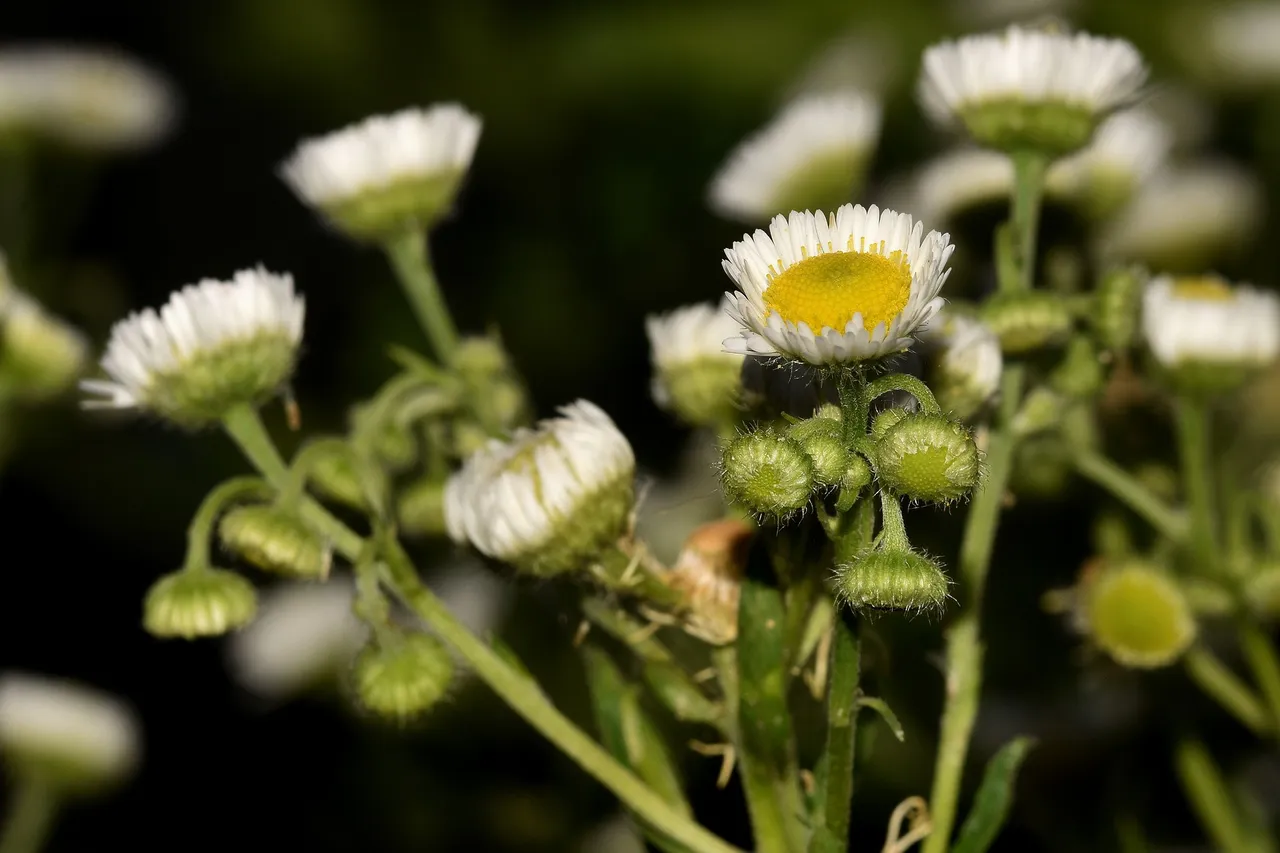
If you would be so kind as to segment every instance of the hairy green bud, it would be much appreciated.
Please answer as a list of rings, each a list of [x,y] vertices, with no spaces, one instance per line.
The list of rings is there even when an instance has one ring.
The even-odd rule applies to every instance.
[[[967,496],[979,483],[981,471],[979,452],[970,433],[964,426],[941,415],[914,413],[897,423],[882,436],[876,445],[877,475],[881,483],[892,492],[913,500],[945,504]]]
[[[724,449],[721,481],[727,498],[762,516],[784,519],[804,509],[808,504],[815,482],[812,460],[795,439],[768,429],[747,432],[737,437]]]
[[[822,417],[815,417],[793,424],[787,431],[788,435],[798,443],[808,455],[812,462],[815,483],[820,486],[830,486],[839,483],[847,469],[849,452],[844,442],[842,425],[840,421]]]
[[[863,608],[914,611],[940,611],[947,598],[950,582],[939,566],[927,557],[912,550],[877,550],[867,552],[847,564],[837,567],[836,588],[838,596],[856,610]]]
[[[266,571],[298,579],[321,580],[327,578],[332,563],[332,550],[328,543],[294,512],[279,506],[250,505],[237,507],[226,513],[219,522],[219,538],[228,550],[255,566]]]

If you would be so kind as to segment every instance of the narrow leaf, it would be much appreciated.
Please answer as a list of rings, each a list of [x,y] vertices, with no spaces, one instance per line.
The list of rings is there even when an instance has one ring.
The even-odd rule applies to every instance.
[[[868,708],[878,713],[890,729],[899,742],[903,742],[905,738],[905,732],[900,722],[892,710],[882,698],[862,696],[855,701],[858,706]]]
[[[1019,737],[1008,743],[989,761],[972,807],[951,849],[952,853],[984,853],[994,841],[1007,818],[1012,800],[1018,771],[1023,760],[1034,743],[1034,739],[1027,737]]]

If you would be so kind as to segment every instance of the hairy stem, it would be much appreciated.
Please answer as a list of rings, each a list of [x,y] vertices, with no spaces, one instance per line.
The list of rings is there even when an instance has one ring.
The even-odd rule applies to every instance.
[[[385,250],[393,268],[438,359],[446,365],[453,363],[458,343],[458,334],[451,315],[441,293],[431,261],[426,235],[416,230],[408,230],[386,243]]]

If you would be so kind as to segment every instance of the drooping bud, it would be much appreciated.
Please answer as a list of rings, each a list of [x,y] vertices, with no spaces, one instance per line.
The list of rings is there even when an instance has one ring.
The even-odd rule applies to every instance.
[[[1052,498],[1062,494],[1071,483],[1075,471],[1069,447],[1059,436],[1051,434],[1032,435],[1020,442],[1015,451],[1014,467],[1010,485],[1013,492],[1022,497]]]
[[[893,492],[918,501],[946,504],[967,496],[979,483],[981,471],[980,456],[971,434],[964,426],[941,415],[914,413],[889,429],[876,444],[877,475],[883,486]]]
[[[371,641],[356,659],[353,674],[355,691],[361,705],[377,715],[402,724],[410,721],[433,707],[446,695],[454,673],[453,660],[446,647],[435,637],[422,633],[395,635],[387,642]]]
[[[321,497],[361,511],[368,511],[368,503],[358,475],[354,452],[349,446],[329,445],[314,457],[307,471],[310,486]]]
[[[682,616],[682,625],[687,632],[714,645],[733,642],[737,635],[737,616],[742,578],[746,568],[747,552],[753,532],[750,526],[735,519],[727,519],[701,525],[689,536],[672,569],[664,578],[668,586],[685,592],[689,606]]]
[[[1146,272],[1138,267],[1122,267],[1109,270],[1102,275],[1097,285],[1092,323],[1095,334],[1104,347],[1117,351],[1127,350],[1136,340],[1141,310],[1142,296],[1146,283]]]
[[[85,339],[77,330],[48,313],[34,300],[14,288],[0,289],[0,383],[11,393],[23,399],[39,401],[55,396],[71,386],[84,368],[88,351]]]
[[[972,417],[994,396],[998,388],[1003,368],[1003,360],[999,340],[988,326],[976,318],[959,313],[955,308],[946,308],[926,330],[922,338],[931,355],[932,363],[930,386],[934,391],[943,410],[962,420]]]
[[[907,409],[899,406],[893,406],[882,410],[873,416],[870,427],[870,434],[873,439],[878,440],[884,436],[891,428],[909,416],[911,412]]]
[[[1066,396],[1081,399],[1091,398],[1101,390],[1104,382],[1104,370],[1096,347],[1089,338],[1082,335],[1073,338],[1067,346],[1062,359],[1050,375],[1049,380],[1052,387]]]
[[[843,439],[843,424],[828,417],[815,417],[792,424],[787,431],[788,435],[798,443],[809,457],[813,464],[814,482],[820,486],[831,486],[839,483],[848,468],[849,452]]]
[[[406,535],[431,536],[441,536],[447,532],[444,513],[445,501],[445,484],[435,479],[427,477],[416,481],[410,484],[397,496],[396,513],[400,531]]]
[[[813,462],[795,439],[767,428],[742,434],[732,441],[724,450],[721,480],[726,498],[762,516],[785,519],[807,507],[815,483]]]
[[[936,563],[920,553],[910,550],[874,550],[837,569],[836,589],[840,598],[855,609],[865,608],[916,611],[940,611],[948,596],[949,580]]]
[[[163,576],[152,585],[144,599],[143,628],[157,638],[181,638],[190,640],[200,637],[220,636],[240,628],[252,621],[257,612],[257,596],[253,585],[236,573],[220,569],[203,568],[182,570]]]
[[[1040,386],[1031,390],[1023,401],[1013,421],[1012,428],[1019,437],[1024,437],[1039,433],[1056,429],[1060,424],[1066,405],[1062,395],[1047,386]]]
[[[652,394],[658,405],[673,412],[690,425],[712,426],[732,422],[737,416],[740,393],[743,355],[724,352],[723,341],[739,332],[741,327],[729,311],[732,302],[726,299],[719,304],[698,304],[646,319],[646,329],[650,343],[653,369]]]
[[[1091,638],[1118,663],[1129,668],[1158,668],[1174,662],[1190,645],[1196,634],[1196,624],[1183,592],[1173,580],[1154,566],[1134,560],[1103,572],[1088,585],[1085,616]]]
[[[454,357],[454,364],[468,389],[471,403],[481,422],[490,426],[489,432],[503,432],[527,424],[531,417],[531,406],[527,392],[500,340],[492,336],[472,336],[461,340]]]
[[[219,522],[219,538],[228,550],[255,566],[269,572],[300,579],[323,580],[328,576],[332,561],[332,547],[293,511],[279,506],[261,505],[248,505],[234,508],[225,514]]]
[[[981,317],[998,337],[1004,354],[1022,354],[1055,345],[1066,339],[1072,328],[1071,312],[1061,296],[1047,291],[1019,291],[997,294],[981,306]]]

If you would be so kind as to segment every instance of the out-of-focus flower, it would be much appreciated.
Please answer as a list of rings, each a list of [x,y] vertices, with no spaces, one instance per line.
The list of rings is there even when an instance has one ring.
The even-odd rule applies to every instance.
[[[845,92],[805,95],[788,105],[770,124],[746,140],[736,149],[712,182],[709,192],[710,205],[724,216],[748,222],[757,222],[777,213],[835,207],[856,192],[879,133],[882,109],[876,99],[860,92]]]
[[[160,312],[148,308],[114,324],[102,363],[109,380],[83,379],[81,389],[104,398],[85,400],[86,408],[136,409],[152,413],[184,426],[200,426],[217,420],[239,403],[258,403],[275,393],[291,376],[301,338],[305,308],[304,300],[295,294],[291,275],[270,273],[261,267],[237,272],[231,281],[204,280],[174,293]]]
[[[934,158],[919,169],[912,181],[912,209],[921,217],[931,222],[944,223],[968,208],[995,201],[1007,202],[1013,187],[1014,177],[1012,162],[1005,154],[987,149],[966,147],[953,150]]]
[[[979,319],[946,309],[931,322],[922,335],[922,342],[934,353],[932,385],[943,409],[962,419],[971,417],[993,397],[999,386],[1003,363],[999,339],[991,329]]]
[[[1019,21],[1025,21],[1052,16],[1061,16],[1073,10],[1078,4],[1078,0],[952,0],[951,4],[958,18],[971,26],[980,27],[1000,26]]]
[[[449,212],[474,155],[481,131],[481,120],[459,104],[447,103],[374,116],[321,137],[304,140],[281,168],[281,176],[304,202],[317,209],[336,227],[355,238],[382,241],[406,230],[428,227]]]
[[[694,425],[714,425],[732,417],[737,403],[743,360],[743,355],[724,351],[723,342],[741,329],[732,312],[732,302],[726,298],[718,304],[696,304],[646,318],[645,324],[650,344],[653,369],[652,392],[655,402]]]
[[[80,375],[87,361],[89,348],[84,336],[73,327],[47,312],[38,302],[9,283],[3,257],[0,255],[0,397],[11,396],[32,401],[46,400],[68,389]]]
[[[736,314],[744,328],[740,337],[725,340],[726,349],[744,354],[774,356],[821,365],[872,360],[910,348],[913,334],[940,309],[944,301],[937,295],[949,274],[946,264],[953,250],[948,235],[925,230],[909,214],[845,204],[830,219],[820,211],[774,217],[769,234],[760,229],[727,249],[724,270],[742,292],[733,294]]]
[[[114,50],[56,45],[31,45],[0,48],[0,132],[30,132],[76,146],[93,149],[135,149],[154,143],[171,129],[177,112],[176,96],[168,80],[134,59]]]
[[[1070,198],[1095,217],[1107,216],[1125,204],[1163,165],[1173,145],[1173,135],[1169,128],[1144,108],[1117,112],[1100,125],[1091,143],[1076,154],[1055,163],[1048,173],[1046,189],[1049,193]]]
[[[1206,4],[1171,19],[1171,43],[1190,71],[1212,84],[1226,88],[1244,88],[1280,82],[1280,57],[1274,47],[1280,39],[1280,3],[1263,0],[1241,0],[1237,2]]]
[[[1128,562],[1121,565],[1104,569],[1081,591],[1083,608],[1082,619],[1090,638],[1119,664],[1132,668],[1158,668],[1172,663],[1189,647],[1196,635],[1196,623],[1185,596],[1175,582],[1156,567],[1137,562]]]

